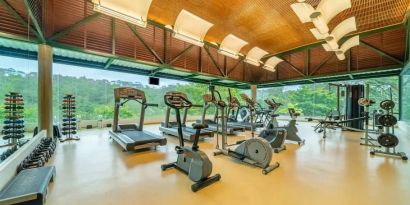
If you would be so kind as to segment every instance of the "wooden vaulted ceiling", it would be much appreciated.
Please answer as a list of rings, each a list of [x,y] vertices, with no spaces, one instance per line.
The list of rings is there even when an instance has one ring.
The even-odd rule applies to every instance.
[[[221,42],[225,36],[231,33],[249,42],[249,45],[243,48],[242,52],[246,54],[252,47],[257,46],[273,54],[278,53],[298,47],[316,42],[316,40],[308,29],[313,28],[313,24],[302,24],[290,7],[297,0],[194,0],[190,1],[184,0],[153,0],[152,4],[149,11],[148,18],[163,24],[173,25],[179,12],[183,9],[187,10],[201,17],[214,24],[206,35],[205,40],[209,42]],[[355,16],[357,21],[358,33],[391,25],[402,23],[410,0],[352,0],[352,8],[348,9],[337,16],[330,22],[330,29],[348,17]],[[316,7],[321,0],[305,0]]]
[[[361,45],[352,49],[344,61],[338,61],[333,53],[326,52],[308,30],[314,26],[301,23],[289,6],[297,0],[153,0],[148,15],[150,22],[146,28],[130,26],[123,22],[104,15],[96,15],[89,0],[0,0],[0,35],[5,33],[32,39],[39,38],[33,19],[29,21],[28,8],[30,8],[39,22],[46,43],[56,47],[64,47],[88,53],[98,53],[108,58],[106,65],[95,65],[107,69],[120,70],[114,59],[118,58],[156,65],[168,69],[145,73],[150,75],[172,73],[172,69],[192,73],[181,78],[185,80],[201,75],[210,76],[214,83],[216,78],[267,85],[280,85],[293,81],[298,83],[300,79],[307,79],[307,82],[320,82],[312,79],[330,75],[344,75],[354,79],[353,74],[378,70],[401,67],[407,59],[405,54],[408,32],[405,25],[406,13],[410,0],[352,0],[352,8],[341,13],[330,22],[330,29],[348,17],[356,16],[358,32],[361,36]],[[285,60],[277,68],[275,73],[244,63],[242,59],[238,60],[231,59],[217,53],[217,49],[209,43],[203,49],[170,37],[170,31],[164,29],[163,25],[173,24],[177,16],[183,8],[215,24],[204,37],[207,42],[221,42],[224,37],[231,33],[249,42],[241,51],[246,54],[251,47],[257,46],[266,50],[272,55],[277,55]],[[320,0],[306,0],[316,7]]]

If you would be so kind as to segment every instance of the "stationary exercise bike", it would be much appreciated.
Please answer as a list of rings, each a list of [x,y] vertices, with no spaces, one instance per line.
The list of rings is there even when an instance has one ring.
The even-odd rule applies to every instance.
[[[205,153],[199,150],[198,142],[201,129],[207,128],[207,125],[199,124],[193,124],[193,128],[196,129],[196,133],[192,147],[185,146],[182,131],[182,126],[180,113],[180,109],[183,109],[192,107],[192,103],[184,96],[177,93],[170,94],[166,94],[164,97],[165,104],[175,110],[178,127],[179,146],[176,146],[175,149],[178,155],[177,161],[172,163],[160,165],[163,171],[169,168],[175,168],[184,173],[188,175],[191,180],[195,182],[191,187],[191,191],[195,192],[203,188],[220,180],[221,176],[217,174],[209,178],[212,172],[212,164],[211,162]]]
[[[296,142],[300,145],[304,144],[305,143],[305,139],[301,139],[298,134],[298,130],[296,126],[296,120],[300,113],[296,112],[294,108],[288,108],[289,116],[290,114],[291,119],[287,125],[281,126],[278,123],[276,117],[279,115],[271,114],[270,119],[268,123],[268,128],[282,128],[286,129],[287,133],[287,135],[286,140]],[[277,103],[273,100],[275,99],[266,99],[265,102],[269,107],[271,109],[275,108],[276,110],[283,104]]]
[[[270,165],[272,157],[272,150],[269,144],[265,139],[253,136],[253,134],[251,139],[244,140],[236,142],[235,144],[229,145],[227,141],[227,116],[225,116],[225,112],[227,105],[222,99],[220,94],[213,85],[210,85],[209,88],[211,92],[211,96],[208,96],[215,105],[217,109],[221,114],[219,119],[221,120],[222,136],[221,145],[219,138],[219,133],[217,133],[217,142],[216,149],[217,149],[214,153],[215,157],[217,155],[223,154],[251,165],[262,168],[262,173],[266,175],[270,172],[279,167],[279,163],[275,162],[274,164]],[[253,123],[253,115],[251,114],[250,122]],[[231,146],[236,146],[233,150],[229,148]],[[253,133],[253,126],[252,126],[251,132]],[[214,97],[217,93],[218,98]],[[216,124],[219,126],[219,123]]]
[[[267,126],[258,136],[268,141],[275,153],[279,153],[281,151],[286,150],[285,142],[287,135],[287,130],[283,128],[279,128],[271,127]],[[241,98],[246,102],[250,110],[255,110],[255,108],[256,102],[248,97],[246,94],[241,94]],[[270,113],[266,115],[271,115],[271,113]]]

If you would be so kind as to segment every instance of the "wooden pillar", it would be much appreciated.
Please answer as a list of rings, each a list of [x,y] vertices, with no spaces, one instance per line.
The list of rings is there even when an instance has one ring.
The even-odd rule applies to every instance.
[[[252,99],[256,101],[257,97],[257,85],[251,85],[251,95]]]
[[[38,47],[38,118],[39,130],[46,130],[48,138],[53,136],[53,117],[52,108],[53,110],[52,101],[52,74],[53,54],[52,47],[41,43]]]

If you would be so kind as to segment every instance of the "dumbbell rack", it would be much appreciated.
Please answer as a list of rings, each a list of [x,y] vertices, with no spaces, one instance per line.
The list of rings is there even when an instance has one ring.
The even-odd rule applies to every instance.
[[[21,139],[25,137],[24,132],[25,132],[24,127],[24,101],[22,95],[16,92],[10,92],[5,95],[4,109],[5,117],[3,129],[3,135],[4,133],[3,139],[9,141],[5,145],[1,145],[1,147],[6,146],[16,146],[22,143]]]
[[[75,98],[76,97],[71,94],[67,94],[63,97],[62,110],[63,110],[62,135],[65,137],[59,140],[61,142],[73,140],[80,140],[80,139],[77,135],[77,126],[76,113],[75,115],[76,109],[76,102]]]

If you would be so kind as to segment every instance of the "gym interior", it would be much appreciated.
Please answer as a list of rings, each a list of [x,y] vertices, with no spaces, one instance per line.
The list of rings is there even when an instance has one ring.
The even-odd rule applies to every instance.
[[[408,205],[410,201],[410,166],[407,161],[410,150],[410,43],[409,0],[211,0],[207,1],[195,0],[0,0],[0,105],[0,204],[100,205],[127,204],[239,204],[340,205],[385,204]]]

